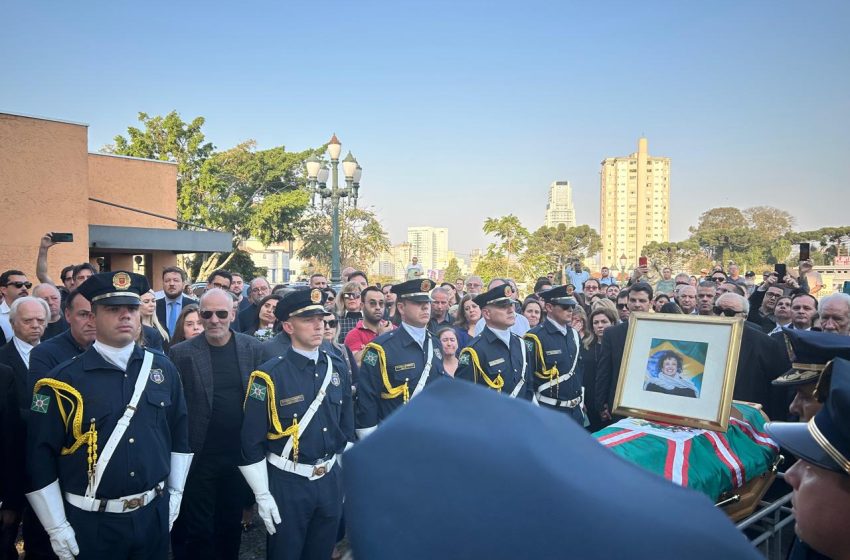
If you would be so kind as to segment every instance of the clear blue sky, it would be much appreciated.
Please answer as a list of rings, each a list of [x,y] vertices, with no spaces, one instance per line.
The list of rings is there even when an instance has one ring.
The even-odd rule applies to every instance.
[[[395,244],[405,240],[407,225],[449,226],[450,246],[462,253],[487,244],[480,227],[486,217],[515,213],[530,230],[542,224],[548,183],[568,179],[573,187],[578,222],[598,227],[599,162],[605,157],[633,153],[640,135],[648,137],[651,154],[672,157],[671,240],[683,239],[702,211],[713,206],[774,205],[794,213],[801,228],[848,224],[850,162],[850,2],[829,2],[477,2],[465,1],[175,2],[6,2],[0,45],[0,110],[88,122],[90,148],[95,151],[135,122],[138,110],[161,115],[175,108],[185,119],[204,115],[206,136],[221,149],[252,137],[264,148],[282,144],[295,151],[324,143],[334,131],[363,165],[362,201],[376,209]]]

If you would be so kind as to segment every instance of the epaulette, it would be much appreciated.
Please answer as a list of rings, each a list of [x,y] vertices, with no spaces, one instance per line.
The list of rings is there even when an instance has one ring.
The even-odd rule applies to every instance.
[[[381,399],[394,399],[400,396],[403,396],[403,403],[407,403],[410,397],[409,386],[407,381],[395,387],[390,382],[387,370],[387,361],[385,352],[382,346],[381,346],[374,341],[367,344],[364,348],[363,361],[370,365],[378,367],[381,375],[383,384],[386,392],[381,393]]]
[[[473,371],[473,380],[476,384],[479,375],[483,378],[488,387],[500,393],[504,385],[504,381],[500,373],[495,379],[491,379],[482,368],[477,352],[471,347],[471,343],[461,351],[459,363],[465,365],[471,364]]]
[[[298,446],[298,428],[297,417],[294,418],[291,426],[284,430],[280,422],[277,410],[274,382],[269,374],[259,370],[255,370],[250,374],[247,385],[248,387],[243,404],[243,411],[245,410],[249,397],[265,403],[268,409],[268,416],[271,425],[266,439],[273,440],[288,436],[293,436],[293,454],[297,462]],[[264,388],[258,380],[266,383]],[[281,356],[276,357],[281,360]]]

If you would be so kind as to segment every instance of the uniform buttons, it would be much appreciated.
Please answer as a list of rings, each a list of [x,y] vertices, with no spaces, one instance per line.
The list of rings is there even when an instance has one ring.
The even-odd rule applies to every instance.
[[[128,440],[130,444],[132,444],[136,441],[135,440],[134,438],[129,438],[129,440]]]
[[[129,473],[131,477],[134,477],[135,475],[136,474],[132,471]]]
[[[161,402],[160,404],[162,408],[163,407],[165,406],[164,403],[165,402]]]
[[[323,427],[323,432],[327,432],[327,427]]]
[[[318,373],[314,374],[315,377],[317,378],[318,377]]]
[[[126,378],[129,376],[125,373],[124,376]]]

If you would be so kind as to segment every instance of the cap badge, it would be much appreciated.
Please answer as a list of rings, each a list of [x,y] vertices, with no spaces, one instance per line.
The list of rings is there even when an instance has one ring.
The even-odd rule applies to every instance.
[[[425,292],[426,291],[430,291],[431,287],[431,283],[430,280],[423,280],[421,286],[421,291]]]
[[[510,286],[508,285],[506,285],[504,291],[505,298],[506,297],[510,297],[512,293],[512,290]]]
[[[310,296],[311,300],[312,303],[317,304],[321,302],[322,292],[318,289],[313,289],[311,292]]]
[[[119,290],[123,290],[128,289],[131,284],[131,279],[128,273],[123,272],[119,272],[114,275],[112,279],[112,283],[114,287]]]
[[[574,286],[571,285],[566,287],[566,292],[568,296],[572,296],[575,290]]]
[[[161,384],[164,380],[164,376],[161,369],[153,369],[150,373],[149,379],[157,384]]]

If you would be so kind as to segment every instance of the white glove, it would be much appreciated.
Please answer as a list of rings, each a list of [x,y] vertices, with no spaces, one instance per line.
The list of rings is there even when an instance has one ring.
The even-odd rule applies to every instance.
[[[193,456],[193,454],[184,454],[171,452],[170,471],[167,481],[167,485],[169,493],[169,532],[179,514],[186,481]]]
[[[254,493],[258,508],[258,513],[265,525],[267,531],[270,535],[276,532],[275,524],[280,524],[282,521],[278,508],[274,499],[269,490],[267,462],[265,459],[254,464],[238,467]]]
[[[40,490],[26,494],[28,501],[48,534],[53,552],[62,560],[71,560],[80,553],[74,531],[66,518],[58,479]]]

